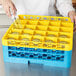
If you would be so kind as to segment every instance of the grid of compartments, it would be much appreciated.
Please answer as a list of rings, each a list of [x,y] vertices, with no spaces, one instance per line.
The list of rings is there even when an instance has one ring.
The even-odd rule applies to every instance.
[[[65,51],[57,51],[59,50],[54,51],[49,49],[50,50],[45,49],[41,49],[29,48],[19,47],[21,48],[13,47],[9,46],[8,49],[8,56],[10,57],[23,58],[37,59],[45,60],[56,61],[64,61],[64,57]],[[12,50],[12,51],[11,52],[11,50]],[[18,51],[15,51],[16,50]]]
[[[24,19],[18,19],[14,22],[10,28],[10,29],[4,39],[7,39],[8,41],[8,45],[15,46],[19,46],[23,47],[21,46],[32,47],[43,48],[50,49],[65,50],[72,50],[73,30],[73,23],[67,21],[67,22],[62,21],[58,21],[57,19],[57,21],[53,20],[40,20],[39,18],[34,20],[32,19],[28,19],[22,20]]]

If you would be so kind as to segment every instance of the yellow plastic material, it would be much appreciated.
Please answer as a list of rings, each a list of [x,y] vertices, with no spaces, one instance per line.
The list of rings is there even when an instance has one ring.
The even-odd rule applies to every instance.
[[[60,17],[48,16],[44,16],[28,15],[19,15],[19,19],[18,17],[15,22],[11,25],[6,33],[3,37],[2,40],[2,44],[5,46],[11,46],[22,47],[37,48],[48,49],[52,49],[61,50],[68,51],[72,50],[73,42],[73,24],[70,19],[71,18],[65,17]]]

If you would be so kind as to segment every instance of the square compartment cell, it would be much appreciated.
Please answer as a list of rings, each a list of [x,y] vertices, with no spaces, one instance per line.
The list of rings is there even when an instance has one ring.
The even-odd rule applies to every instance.
[[[57,47],[57,43],[50,43],[44,42],[43,45],[44,48],[51,49],[56,49]]]
[[[21,35],[19,39],[23,41],[31,41],[32,36],[30,35]]]
[[[63,32],[59,32],[59,37],[64,38],[73,38],[72,34],[70,33]]]
[[[55,37],[45,37],[44,42],[51,43],[56,43],[57,42],[57,38]]]
[[[45,37],[44,43],[44,47],[47,47],[51,49],[55,49],[57,44],[57,38],[53,37],[54,38],[50,37]]]
[[[43,42],[44,40],[44,36],[33,36],[32,39],[33,42]]]
[[[34,36],[45,36],[46,35],[46,31],[43,31],[37,30],[35,31],[34,32]]]
[[[40,21],[39,20],[38,25],[45,25],[45,26],[49,25],[49,21]]]
[[[49,24],[49,26],[61,27],[60,26],[61,21],[50,21]]]
[[[17,29],[23,29],[25,25],[24,22],[23,24],[21,20],[18,21],[17,19],[13,24],[13,27]]]
[[[19,35],[15,35],[9,34],[6,36],[6,39],[10,41],[13,40],[18,40],[19,39]]]
[[[46,49],[46,47],[49,49],[56,49],[57,45],[57,38],[48,38],[46,37],[44,41],[43,45]]]
[[[67,50],[72,49],[70,44],[66,44],[58,43],[57,45],[57,49],[60,50],[65,50],[63,51]]]
[[[28,20],[20,20],[20,23],[23,24],[27,24]]]
[[[21,21],[18,17],[14,22],[18,24],[21,24]]]
[[[34,33],[34,30],[23,30],[21,35],[31,35],[31,37]]]
[[[18,40],[8,40],[7,43],[8,46],[16,46],[16,41]]]
[[[20,24],[16,25],[17,27],[17,29],[24,29],[25,25],[26,24]]]
[[[27,31],[31,30],[35,30],[36,29],[36,25],[25,25],[24,30],[29,30]]]
[[[27,23],[27,25],[37,25],[38,21],[36,20],[28,20]]]
[[[43,43],[44,37],[42,36],[38,37],[40,36],[33,36],[31,40],[32,41],[30,45],[31,46],[41,48],[39,47],[43,47]]]
[[[24,17],[25,16],[21,15],[22,16],[18,15],[18,17],[20,20],[24,20],[23,16]]]
[[[28,20],[24,20],[16,19],[15,22],[17,24],[22,24],[20,25],[24,24],[28,24],[27,23]]]
[[[58,40],[57,49],[59,50],[63,50],[67,49],[65,50],[72,49],[71,47],[72,43],[71,44],[70,39],[66,38],[67,39],[63,38],[59,38]]]
[[[66,28],[67,27],[61,27],[60,30],[60,32],[72,33],[73,32],[73,28],[68,28],[70,27]]]
[[[25,36],[20,36],[20,44],[18,45],[22,46],[26,46],[26,47],[30,45],[30,42],[32,37],[31,36],[23,35]]]
[[[23,24],[16,24],[14,21],[13,26],[13,28],[16,29],[23,29],[25,25]]]
[[[59,32],[59,27],[49,26],[48,29],[48,31]]]
[[[70,39],[68,38],[58,38],[58,43],[65,44],[70,44]]]
[[[61,22],[61,27],[64,27],[69,28],[67,27],[73,28],[73,23],[71,22]]]
[[[46,34],[47,37],[58,37],[58,32],[55,32],[51,31],[53,32],[47,31]]]
[[[46,31],[48,27],[49,26],[39,26],[39,24],[36,28],[36,30]]]
[[[11,28],[11,30],[9,30],[9,34],[16,35],[18,35],[22,33],[22,29],[17,29]]]
[[[10,41],[13,40],[11,41],[17,40],[15,38],[10,36],[6,36],[5,39],[8,39],[6,40]]]

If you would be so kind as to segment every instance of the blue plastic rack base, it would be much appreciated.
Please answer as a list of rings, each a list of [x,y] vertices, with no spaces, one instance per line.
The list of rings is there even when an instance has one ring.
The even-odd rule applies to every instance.
[[[41,49],[30,48],[22,47],[17,47],[7,46],[3,46],[3,52],[4,62],[19,63],[23,63],[28,64],[28,62],[32,63],[36,63],[45,65],[59,67],[70,68],[71,66],[72,51],[71,49],[71,51],[67,51],[55,50]]]

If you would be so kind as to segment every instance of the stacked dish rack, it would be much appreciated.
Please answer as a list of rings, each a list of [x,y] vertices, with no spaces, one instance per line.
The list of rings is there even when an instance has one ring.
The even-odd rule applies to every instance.
[[[36,63],[46,65],[60,67],[65,67],[67,68],[71,66],[72,51],[73,41],[73,24],[70,19],[71,18],[65,17],[60,17],[48,16],[44,16],[28,15],[19,15],[19,16],[16,20],[9,28],[7,32],[5,34],[2,39],[3,51],[4,60],[5,62],[20,63],[28,63],[28,62],[32,63]]]

